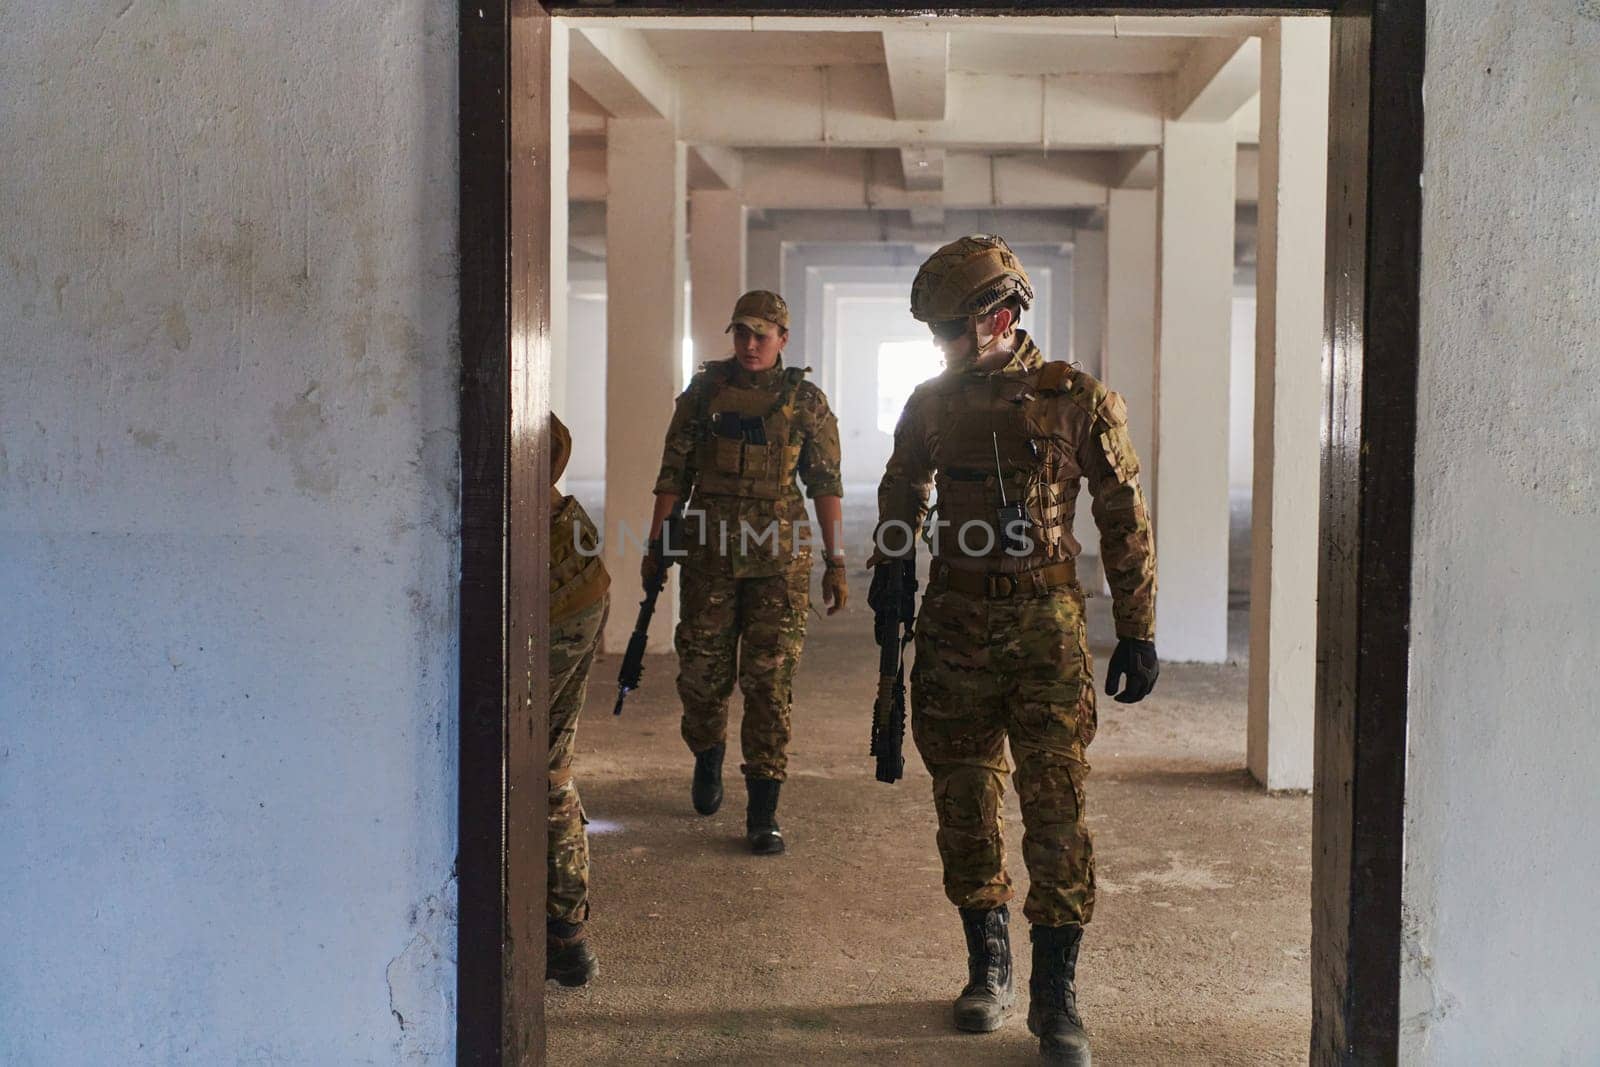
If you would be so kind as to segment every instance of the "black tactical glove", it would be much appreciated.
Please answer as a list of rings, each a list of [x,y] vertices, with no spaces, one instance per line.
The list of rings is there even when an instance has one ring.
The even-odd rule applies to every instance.
[[[1105,692],[1121,703],[1136,703],[1152,692],[1159,675],[1159,663],[1154,642],[1121,637],[1110,660],[1106,677]],[[1125,675],[1127,685],[1121,686]],[[1116,692],[1120,686],[1123,692]]]

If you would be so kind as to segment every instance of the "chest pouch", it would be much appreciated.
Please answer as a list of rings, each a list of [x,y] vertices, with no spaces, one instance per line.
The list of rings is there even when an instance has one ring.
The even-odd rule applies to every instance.
[[[777,499],[789,492],[802,447],[790,442],[795,394],[801,375],[787,372],[779,389],[734,386],[723,381],[706,399],[706,429],[701,446],[699,487],[702,492],[761,499]]]

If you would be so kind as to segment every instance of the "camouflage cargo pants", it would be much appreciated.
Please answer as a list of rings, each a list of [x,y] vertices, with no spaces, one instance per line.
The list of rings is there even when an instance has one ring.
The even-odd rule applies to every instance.
[[[1031,883],[1023,912],[1030,922],[1050,926],[1089,922],[1094,903],[1094,866],[1091,837],[1084,821],[1085,750],[1096,728],[1092,666],[1087,646],[1081,589],[1072,584],[1035,597],[989,598],[951,591],[934,582],[922,603],[916,627],[916,655],[912,676],[912,729],[917,748],[932,775],[946,894],[958,907],[982,909],[1000,906],[1013,896],[1001,835],[1001,802],[1009,769],[1004,746],[1009,738],[1024,826],[1023,855]]]
[[[589,853],[585,827],[586,820],[572,771],[576,729],[599,636],[608,610],[609,596],[568,618],[551,623],[549,666],[550,689],[547,887],[547,914],[551,918],[572,922],[583,922],[588,916]]]
[[[785,780],[789,738],[792,679],[803,647],[810,593],[809,560],[806,566],[780,575],[738,578],[695,567],[684,567],[681,580],[681,615],[675,638],[680,664],[677,686],[683,704],[682,735],[692,752],[700,752],[726,740],[729,701],[736,678],[745,701],[741,727],[742,771],[746,776]]]

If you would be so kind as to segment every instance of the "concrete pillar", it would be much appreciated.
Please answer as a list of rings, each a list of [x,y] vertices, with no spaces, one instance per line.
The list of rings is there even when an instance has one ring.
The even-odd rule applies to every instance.
[[[1156,355],[1157,409],[1157,505],[1155,525],[1159,572],[1158,645],[1164,658],[1177,661],[1223,662],[1227,654],[1229,374],[1233,279],[1236,139],[1232,122],[1182,122],[1166,121],[1158,187]]]
[[[790,294],[783,292],[782,264],[783,252],[783,243],[780,230],[772,225],[756,229],[747,228],[746,284],[749,289],[763,289],[779,292],[787,301],[791,300]]]
[[[1080,365],[1082,369],[1097,377],[1101,375],[1106,279],[1106,235],[1103,229],[1074,229],[1070,275],[1065,286],[1070,295],[1066,344],[1061,346],[1070,352],[1065,358]],[[1078,567],[1085,588],[1101,595],[1109,594],[1100,560],[1098,532],[1092,516],[1092,500],[1086,484],[1081,489],[1075,516],[1073,535],[1084,546],[1084,556]]]
[[[722,357],[731,351],[731,341],[725,332],[733,305],[745,288],[746,258],[746,209],[737,191],[728,190],[696,190],[689,199],[689,239],[691,294],[691,330],[696,364]]]
[[[1102,229],[1080,229],[1075,232],[1072,259],[1071,359],[1092,375],[1101,376],[1106,284],[1106,232]]]
[[[1329,90],[1329,30],[1325,19],[1282,19],[1262,40],[1260,194],[1258,236],[1248,751],[1248,767],[1257,780],[1271,789],[1310,789],[1313,775],[1321,373]]]
[[[608,126],[607,157],[608,176],[606,281],[607,291],[605,562],[614,580],[616,605],[605,627],[605,647],[612,652],[624,649],[634,621],[633,595],[638,589],[639,549],[619,536],[622,522],[642,538],[653,503],[652,493],[677,384],[684,329],[686,154],[669,119],[612,119]],[[651,652],[670,651],[672,628],[677,615],[676,582],[669,583],[658,602],[650,645]]]
[[[1156,497],[1155,304],[1157,204],[1155,190],[1113,189],[1109,191],[1106,232],[1107,280],[1105,298],[1103,381],[1123,395],[1128,407],[1130,436],[1143,468],[1141,480],[1152,508]]]

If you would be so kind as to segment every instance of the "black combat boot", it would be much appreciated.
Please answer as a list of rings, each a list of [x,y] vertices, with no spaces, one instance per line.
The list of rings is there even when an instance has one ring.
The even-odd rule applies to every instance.
[[[957,1028],[969,1032],[991,1032],[1001,1027],[1014,1000],[1011,951],[1009,941],[1009,913],[1005,904],[997,908],[984,910],[960,909],[968,952],[969,981],[954,1005],[954,1021]]]
[[[1033,964],[1030,982],[1029,1031],[1039,1037],[1041,1053],[1045,1062],[1073,1067],[1090,1067],[1091,1061],[1089,1041],[1076,1005],[1075,970],[1083,928],[1076,924],[1050,928],[1036,924],[1032,928]]]
[[[588,939],[586,923],[547,919],[546,980],[555,979],[563,986],[574,987],[584,986],[595,977],[598,967],[597,960]]]
[[[747,815],[747,840],[752,851],[759,855],[770,855],[784,852],[785,845],[775,816],[781,783],[775,779],[747,777],[748,800]]]
[[[692,799],[695,810],[702,815],[711,815],[719,810],[723,798],[722,767],[726,744],[721,743],[696,754],[692,788]]]

